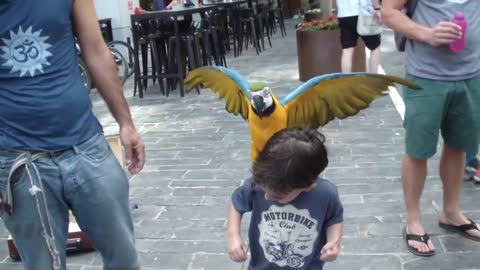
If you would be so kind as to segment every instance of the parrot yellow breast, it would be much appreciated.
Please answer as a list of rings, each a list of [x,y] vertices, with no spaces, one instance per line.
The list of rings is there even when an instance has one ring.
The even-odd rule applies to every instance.
[[[250,105],[249,108],[249,116],[248,120],[249,124],[252,141],[251,152],[252,157],[252,161],[255,161],[259,153],[263,148],[268,140],[277,132],[287,127],[287,114],[285,109],[281,105],[279,101],[274,97],[275,108],[274,112],[267,117],[260,118],[258,115],[257,116]]]

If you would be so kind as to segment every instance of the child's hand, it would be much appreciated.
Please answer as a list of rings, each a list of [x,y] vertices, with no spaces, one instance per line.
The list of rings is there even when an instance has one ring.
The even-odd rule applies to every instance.
[[[245,244],[240,235],[235,235],[237,236],[229,236],[228,239],[228,253],[231,259],[236,262],[244,262],[247,258],[247,248]]]
[[[323,247],[320,252],[321,254],[320,259],[325,262],[330,262],[334,261],[337,257],[339,253],[339,249],[338,244],[337,242],[327,242]]]

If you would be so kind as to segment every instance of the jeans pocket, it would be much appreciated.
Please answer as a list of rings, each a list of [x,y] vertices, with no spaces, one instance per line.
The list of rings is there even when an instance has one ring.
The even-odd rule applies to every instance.
[[[7,197],[7,193],[8,179],[11,169],[16,158],[16,154],[10,153],[11,152],[0,151],[0,217],[4,218],[3,217],[4,209]],[[17,186],[21,177],[21,173],[22,169],[18,168],[11,178],[10,182],[12,190]]]
[[[7,180],[11,169],[14,162],[16,158],[15,154],[3,151],[0,151],[0,193],[4,193],[6,190]]]
[[[103,134],[98,134],[93,137],[85,142],[79,145],[78,148],[82,156],[86,159],[92,162],[98,163],[103,161],[109,157],[112,153],[110,147]]]

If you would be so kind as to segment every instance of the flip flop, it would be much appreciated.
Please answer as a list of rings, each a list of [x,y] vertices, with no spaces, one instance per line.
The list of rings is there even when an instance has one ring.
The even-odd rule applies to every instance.
[[[420,251],[413,247],[408,244],[408,241],[415,241],[423,243],[427,245],[430,238],[428,234],[426,232],[423,236],[419,235],[411,234],[407,234],[406,226],[405,226],[402,233],[405,240],[405,244],[406,244],[408,250],[412,253],[418,256],[427,257],[429,257],[435,255],[435,251],[423,252]]]
[[[476,230],[480,231],[475,222],[470,219],[467,219],[471,222],[469,224],[459,225],[457,226],[444,223],[440,222],[438,223],[439,227],[452,232],[457,233],[471,240],[480,242],[480,237],[474,236],[466,232],[469,230]]]

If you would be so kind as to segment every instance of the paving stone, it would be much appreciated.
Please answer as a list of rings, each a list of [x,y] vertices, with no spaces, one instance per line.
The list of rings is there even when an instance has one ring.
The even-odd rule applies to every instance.
[[[227,195],[229,196],[205,196],[204,199],[201,204],[204,205],[209,206],[207,205],[216,206],[221,206],[228,205],[231,201],[231,195]]]
[[[222,179],[243,180],[248,178],[252,175],[249,171],[241,170],[228,170],[223,169],[219,170],[191,170],[187,171],[183,177],[185,179],[203,179],[205,180]]]
[[[175,196],[194,196],[198,194],[201,194],[207,196],[227,196],[232,194],[233,192],[237,187],[231,186],[227,187],[217,187],[211,188],[207,187],[189,188],[178,188],[174,189],[173,194]]]
[[[239,270],[246,269],[241,263],[236,263],[229,259],[227,254],[206,254],[198,253],[194,254],[192,262],[189,270],[216,270],[220,267],[223,269]]]
[[[402,265],[402,261],[398,256],[390,255],[343,255],[338,257],[336,261],[331,263],[326,263],[324,269],[327,270],[351,270],[355,269],[362,270],[382,270],[386,269],[391,270],[403,270]],[[429,267],[424,269],[430,269]]]
[[[227,249],[226,244],[224,240],[204,240],[200,241],[196,240],[160,240],[152,239],[146,240],[142,239],[138,239],[136,242],[137,247],[140,252],[144,252],[175,253],[195,253],[199,251],[207,253],[225,253]]]
[[[442,237],[439,238],[445,248],[447,253],[458,253],[463,252],[467,253],[474,252],[479,253],[478,255],[480,256],[480,246],[479,242],[474,241],[461,236],[457,234],[453,234],[448,236]],[[477,266],[480,268],[480,265]]]
[[[135,177],[134,181],[147,180],[154,179],[172,179],[170,178],[178,179],[182,178],[183,174],[184,176],[188,170],[158,170],[160,171],[150,172],[143,172],[143,171]]]
[[[460,270],[476,270],[480,269],[479,260],[480,253],[476,252],[477,253],[458,253],[440,254],[436,254],[433,258],[429,259],[418,259],[405,262],[402,268],[406,270],[428,269],[451,270],[451,269]]]
[[[159,196],[137,197],[131,197],[131,201],[137,203],[141,209],[144,205],[170,206],[180,206],[197,205],[201,205],[204,200],[205,202],[205,196],[177,196],[165,195],[163,196]]]
[[[169,187],[174,188],[226,188],[230,187],[237,188],[241,183],[240,179],[236,181],[230,180],[193,180],[178,179],[170,181],[169,186]]]
[[[342,242],[342,252],[349,255],[356,254],[374,254],[378,255],[383,254],[399,254],[404,253],[406,254],[410,252],[406,249],[404,239],[401,237],[370,237],[366,238],[345,238]],[[440,242],[436,237],[432,237],[432,241],[436,246],[440,247]],[[438,249],[436,253],[439,253]]]
[[[13,263],[5,262],[1,262],[0,265],[2,270],[24,270],[24,268],[22,264],[20,263]]]
[[[143,252],[139,252],[139,259],[141,264],[145,269],[160,270],[187,270],[190,262],[192,260],[193,254],[185,253],[171,253]],[[101,265],[101,260],[97,259],[94,263],[96,265]]]

